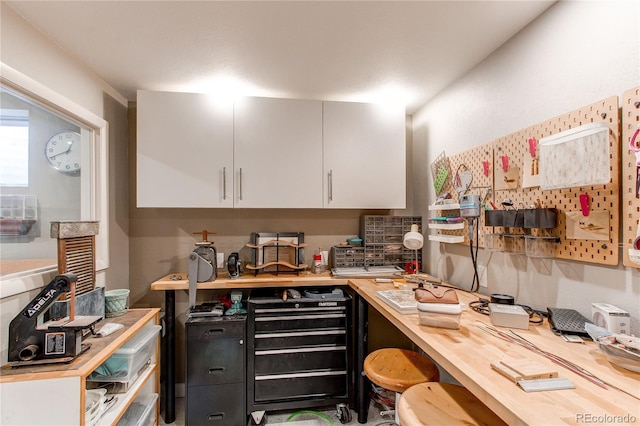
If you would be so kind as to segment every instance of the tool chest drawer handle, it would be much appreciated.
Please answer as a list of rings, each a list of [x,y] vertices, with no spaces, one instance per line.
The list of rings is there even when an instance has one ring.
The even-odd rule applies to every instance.
[[[208,374],[219,374],[224,373],[225,369],[225,367],[216,367],[208,369]]]
[[[211,421],[218,421],[223,420],[224,416],[224,413],[215,413],[208,415],[208,420]]]
[[[208,336],[209,335],[217,335],[226,333],[224,328],[214,328],[216,329],[211,329],[207,330],[204,334]]]

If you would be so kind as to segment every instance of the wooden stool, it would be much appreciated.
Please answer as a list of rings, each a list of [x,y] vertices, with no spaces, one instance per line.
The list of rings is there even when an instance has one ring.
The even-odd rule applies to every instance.
[[[470,425],[507,425],[501,419],[464,387],[446,383],[423,383],[411,387],[402,394],[396,408],[401,425],[411,426]]]
[[[364,361],[363,369],[368,379],[375,384],[396,393],[396,405],[397,403],[399,394],[417,384],[439,380],[439,371],[436,365],[429,359],[413,351],[396,348],[383,348],[375,351],[369,354]],[[396,410],[396,423],[400,422],[399,421]]]
[[[436,365],[429,359],[413,351],[396,348],[385,348],[374,351],[367,356],[364,362],[363,368],[366,375],[370,381],[386,389],[401,393],[407,389],[415,385],[426,382],[437,382],[439,379],[439,372]]]

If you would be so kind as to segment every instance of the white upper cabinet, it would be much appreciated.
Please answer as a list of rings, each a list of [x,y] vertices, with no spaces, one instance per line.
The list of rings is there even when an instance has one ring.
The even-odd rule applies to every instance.
[[[138,91],[137,108],[137,207],[227,208],[331,208],[382,209],[406,208],[405,108],[388,108],[373,104],[248,97],[221,104],[207,94]]]
[[[137,207],[233,207],[233,106],[232,102],[218,103],[210,96],[205,94],[138,91],[137,98]]]
[[[263,98],[240,98],[235,101],[234,128],[234,176],[235,182],[234,207],[246,208],[319,208],[323,207],[322,196],[322,101]]]
[[[323,200],[325,208],[354,208],[389,209],[406,207],[406,160],[405,115],[404,107],[390,107],[374,104],[342,102],[323,102],[323,150],[325,186]]]

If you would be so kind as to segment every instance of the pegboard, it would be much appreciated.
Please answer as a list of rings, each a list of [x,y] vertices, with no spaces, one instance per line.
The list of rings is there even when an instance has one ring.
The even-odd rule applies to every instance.
[[[546,208],[556,208],[558,212],[558,226],[550,231],[538,230],[532,231],[535,236],[558,237],[559,241],[552,250],[553,257],[600,264],[617,265],[619,257],[619,171],[618,156],[620,151],[619,142],[619,112],[617,95],[603,100],[503,137],[493,142],[493,150],[494,154],[493,169],[503,168],[503,156],[507,157],[507,167],[520,167],[517,186],[513,189],[494,190],[497,207],[505,199],[511,199],[514,209],[531,208],[539,203]],[[530,156],[530,139],[535,138],[535,145],[537,150],[541,138],[553,135],[591,122],[605,122],[609,128],[610,170],[611,179],[608,184],[602,185],[542,191],[540,187],[522,188],[523,172],[525,156]],[[566,239],[566,212],[581,211],[580,194],[588,194],[590,198],[590,207],[592,211],[605,210],[609,212],[609,237],[608,241]],[[508,229],[497,227],[494,232],[525,233],[515,228]],[[524,238],[517,243],[524,247]],[[499,179],[496,172],[493,179]]]
[[[629,144],[634,133],[640,127],[640,86],[624,92],[621,103],[622,117],[622,137],[621,141],[622,171],[622,178],[621,185],[622,191],[623,265],[640,268],[640,264],[632,261],[628,250],[634,247],[632,245],[640,231],[640,199],[636,198],[635,194],[636,174],[636,157],[629,147]]]
[[[472,179],[468,193],[478,194],[483,201],[489,202],[492,198],[491,190],[493,182],[493,149],[492,144],[487,144],[476,147],[472,149],[449,157],[449,163],[451,171],[451,178],[447,185],[446,191],[451,194],[456,203],[459,203],[459,195],[455,187],[455,177],[457,171],[465,169],[471,172]],[[464,231],[460,230],[454,231],[439,231],[439,233],[453,235],[463,235],[465,239],[464,244],[469,245],[467,222],[465,221]],[[488,232],[492,232],[492,227],[484,227],[484,215],[481,215],[478,246],[483,248],[483,240],[482,235]]]

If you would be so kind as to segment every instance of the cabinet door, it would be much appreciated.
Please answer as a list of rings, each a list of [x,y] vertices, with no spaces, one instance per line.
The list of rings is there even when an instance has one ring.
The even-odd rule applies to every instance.
[[[324,208],[406,208],[406,169],[405,112],[403,107],[392,108],[374,104],[339,102],[323,102],[323,148],[325,188],[324,193]]]
[[[235,101],[234,129],[235,207],[266,208],[322,208],[322,101],[261,98],[242,98]]]
[[[233,207],[233,106],[231,102],[216,102],[208,94],[138,91],[137,106],[137,207]]]

